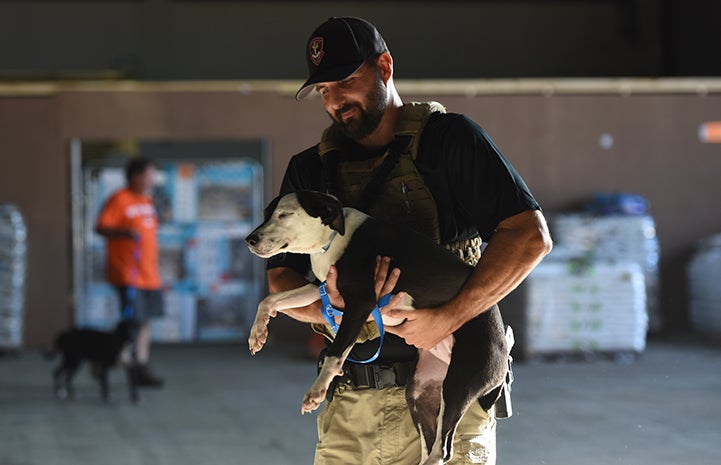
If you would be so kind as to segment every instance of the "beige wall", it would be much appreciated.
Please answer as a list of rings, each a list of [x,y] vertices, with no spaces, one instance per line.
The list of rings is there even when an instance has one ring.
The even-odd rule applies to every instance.
[[[521,173],[548,214],[584,203],[597,190],[618,190],[636,193],[649,198],[661,245],[662,304],[670,331],[682,329],[685,322],[686,295],[685,266],[699,238],[721,231],[721,216],[715,214],[717,201],[721,198],[721,145],[700,144],[696,129],[701,121],[720,119],[721,94],[651,94],[543,95],[538,93],[513,95],[438,96],[450,111],[466,113],[482,125]],[[16,202],[27,217],[30,248],[27,289],[25,342],[29,347],[47,344],[55,330],[71,323],[70,278],[70,246],[68,144],[74,136],[86,140],[105,140],[118,138],[167,139],[260,138],[270,141],[273,163],[273,193],[277,190],[286,162],[292,154],[314,143],[328,120],[316,98],[297,103],[286,92],[243,92],[221,89],[139,89],[133,88],[61,89],[37,95],[0,98],[0,202]],[[613,134],[615,145],[607,151],[597,143],[602,133]],[[419,93],[406,93],[406,101],[429,99]]]

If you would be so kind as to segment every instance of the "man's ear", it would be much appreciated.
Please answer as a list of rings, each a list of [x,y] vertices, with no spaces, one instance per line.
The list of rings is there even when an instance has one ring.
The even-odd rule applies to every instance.
[[[393,77],[393,59],[389,52],[384,52],[378,57],[376,62],[379,73],[385,85],[387,85],[389,80]]]
[[[319,192],[311,191],[298,191],[296,194],[301,207],[311,216],[320,218],[323,224],[327,225],[332,229],[343,235],[345,232],[345,225],[342,205],[336,197]]]

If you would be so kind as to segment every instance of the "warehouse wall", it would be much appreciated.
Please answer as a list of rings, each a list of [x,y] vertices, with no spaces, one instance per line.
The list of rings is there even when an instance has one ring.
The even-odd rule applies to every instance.
[[[714,214],[721,187],[714,177],[721,171],[720,145],[704,144],[698,141],[697,128],[701,122],[719,117],[721,94],[659,95],[537,95],[449,95],[439,98],[451,111],[467,113],[483,126],[524,177],[548,214],[581,205],[597,190],[619,190],[643,195],[651,201],[651,213],[657,222],[661,248],[661,302],[668,332],[677,332],[686,328],[686,303],[685,266],[698,240],[721,230],[721,217]],[[273,193],[277,188],[290,155],[314,143],[327,120],[316,98],[297,103],[287,94],[266,92],[122,90],[62,91],[52,95],[0,99],[0,199],[18,204],[27,218],[30,238],[25,341],[30,346],[46,344],[57,329],[71,323],[69,198],[68,175],[68,143],[74,136],[86,141],[116,139],[167,139],[262,138],[270,143],[273,161]],[[598,143],[603,134],[613,135],[613,147],[605,149]],[[426,95],[406,95],[405,100],[426,100]]]
[[[28,274],[26,296],[25,340],[36,343],[48,340],[49,332],[68,324],[68,297],[69,275],[68,250],[70,244],[68,206],[69,189],[68,184],[66,148],[59,129],[59,110],[57,98],[52,97],[40,98],[0,98],[0,203],[12,203],[17,205],[24,216],[28,233]]]

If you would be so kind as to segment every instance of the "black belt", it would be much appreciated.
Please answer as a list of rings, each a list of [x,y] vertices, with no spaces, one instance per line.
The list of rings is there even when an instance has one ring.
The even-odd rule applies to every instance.
[[[366,364],[346,363],[343,367],[344,375],[338,378],[338,382],[347,384],[353,389],[361,389],[365,388],[380,389],[391,387],[405,386],[410,376],[415,365],[415,361],[409,362],[399,362],[383,364]]]
[[[327,399],[331,400],[336,387],[340,385],[344,385],[354,390],[361,389],[381,389],[389,387],[400,387],[405,386],[413,371],[416,361],[401,362],[364,364],[352,363],[348,362],[343,365],[343,375],[335,377],[328,391]],[[324,350],[320,357],[318,367],[319,371],[325,356]]]

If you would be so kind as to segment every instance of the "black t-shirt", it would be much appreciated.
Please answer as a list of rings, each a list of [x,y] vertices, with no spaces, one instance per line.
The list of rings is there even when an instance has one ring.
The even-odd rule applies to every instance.
[[[445,243],[480,236],[486,243],[502,220],[527,210],[536,210],[540,208],[524,181],[483,130],[474,122],[464,115],[448,113],[437,113],[430,117],[422,133],[415,164],[425,183],[434,197],[438,210],[441,242]],[[322,190],[322,177],[321,162],[316,145],[294,156],[290,161],[281,186],[280,195],[300,190]],[[281,254],[268,260],[268,268],[291,267],[306,276],[310,267],[308,255]],[[388,334],[379,361],[404,359],[415,351],[411,348],[407,350],[398,346],[398,341],[405,346],[401,339]],[[348,153],[344,154],[350,161],[379,157],[385,151],[368,151],[357,144],[350,142]],[[355,345],[353,353],[354,358],[366,358],[376,351],[378,340]]]

